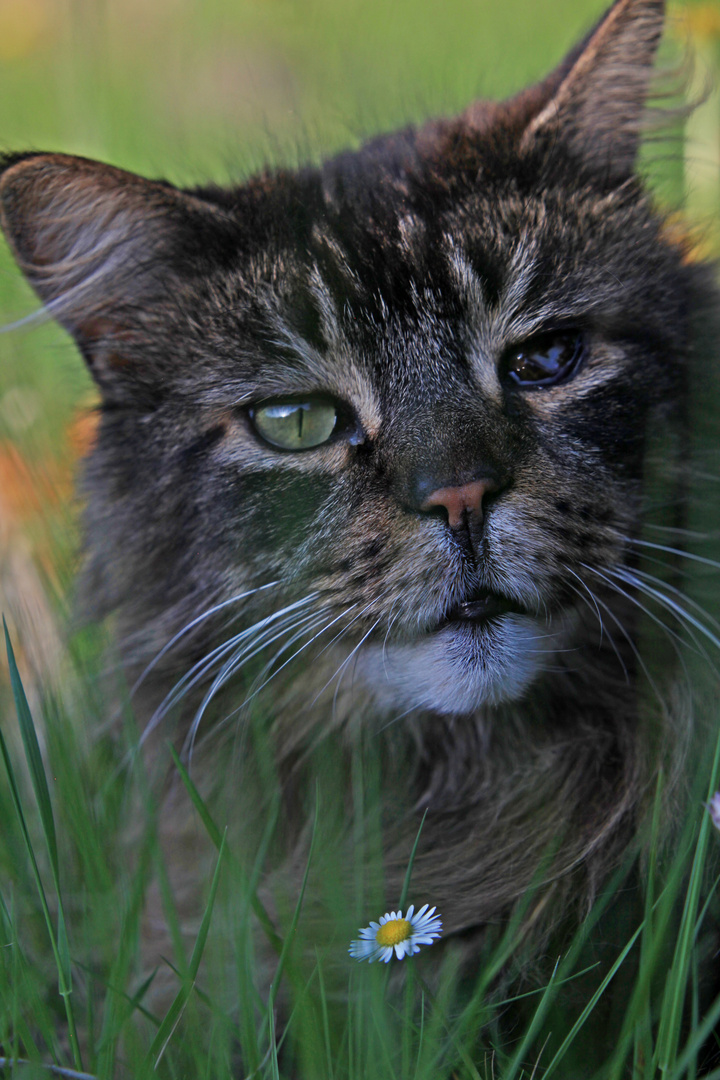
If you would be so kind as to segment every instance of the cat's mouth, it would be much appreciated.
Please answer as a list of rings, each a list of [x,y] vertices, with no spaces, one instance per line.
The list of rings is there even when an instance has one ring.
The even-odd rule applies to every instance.
[[[441,627],[450,623],[459,623],[482,624],[497,616],[511,613],[523,615],[528,615],[527,609],[515,601],[505,596],[491,592],[479,592],[472,597],[449,610],[442,622]]]

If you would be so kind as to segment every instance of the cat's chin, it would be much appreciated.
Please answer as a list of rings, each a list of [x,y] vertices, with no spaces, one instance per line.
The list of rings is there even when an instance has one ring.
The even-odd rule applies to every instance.
[[[447,714],[467,715],[484,705],[513,700],[521,696],[536,676],[546,655],[543,644],[547,642],[547,630],[528,615],[507,614],[482,624],[454,622],[411,643],[374,645],[365,650],[357,670],[383,708],[404,711],[422,709]]]

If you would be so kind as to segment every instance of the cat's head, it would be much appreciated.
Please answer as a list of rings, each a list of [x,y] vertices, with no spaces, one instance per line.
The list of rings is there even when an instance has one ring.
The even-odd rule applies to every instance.
[[[558,652],[572,647],[580,612],[611,602],[642,510],[644,459],[649,426],[664,422],[682,398],[687,294],[680,253],[667,242],[634,170],[648,83],[663,18],[660,0],[618,0],[589,37],[544,82],[505,103],[474,105],[458,118],[380,138],[315,168],[263,175],[238,188],[183,191],[83,159],[39,153],[8,158],[0,182],[1,221],[16,258],[46,306],[74,336],[102,393],[103,405],[97,442],[87,465],[88,591],[100,615],[115,609],[147,657],[192,623],[187,640],[201,640],[206,612],[241,612],[232,649],[217,654],[211,674],[232,657],[262,647],[280,663],[299,649],[308,662],[327,645],[390,707],[459,713],[521,695]]]

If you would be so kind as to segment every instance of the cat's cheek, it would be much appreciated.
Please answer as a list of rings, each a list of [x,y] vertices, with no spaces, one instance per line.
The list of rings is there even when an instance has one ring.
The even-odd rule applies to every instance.
[[[371,689],[380,706],[392,710],[428,709],[443,714],[469,714],[484,704],[496,704],[520,697],[540,671],[543,659],[547,660],[547,631],[532,617],[510,614],[494,620],[485,626],[451,625],[412,644],[373,646],[363,651],[356,671]]]

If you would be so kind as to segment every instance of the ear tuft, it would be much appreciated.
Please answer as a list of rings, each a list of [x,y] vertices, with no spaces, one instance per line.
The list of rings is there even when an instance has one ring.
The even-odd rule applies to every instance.
[[[73,310],[92,303],[111,279],[117,283],[131,281],[138,264],[160,244],[163,212],[167,212],[168,194],[171,190],[119,170],[80,158],[62,155],[25,155],[5,160],[0,179],[0,221],[17,262],[45,305],[74,331]]]
[[[65,155],[33,154],[6,158],[0,164],[0,222],[16,260],[48,311],[74,335],[106,400],[118,400],[139,391],[145,396],[157,378],[143,358],[143,312],[161,309],[160,299],[174,296],[172,283],[177,281],[191,255],[203,250],[208,229],[214,228],[221,213],[216,207],[162,182],[148,180],[97,162]]]
[[[621,182],[632,175],[638,150],[653,64],[662,33],[664,21],[664,0],[617,0],[579,49],[573,52],[569,66],[554,94],[529,124],[521,140],[521,151],[531,152],[539,146],[550,146],[559,141],[581,162],[610,181]]]

